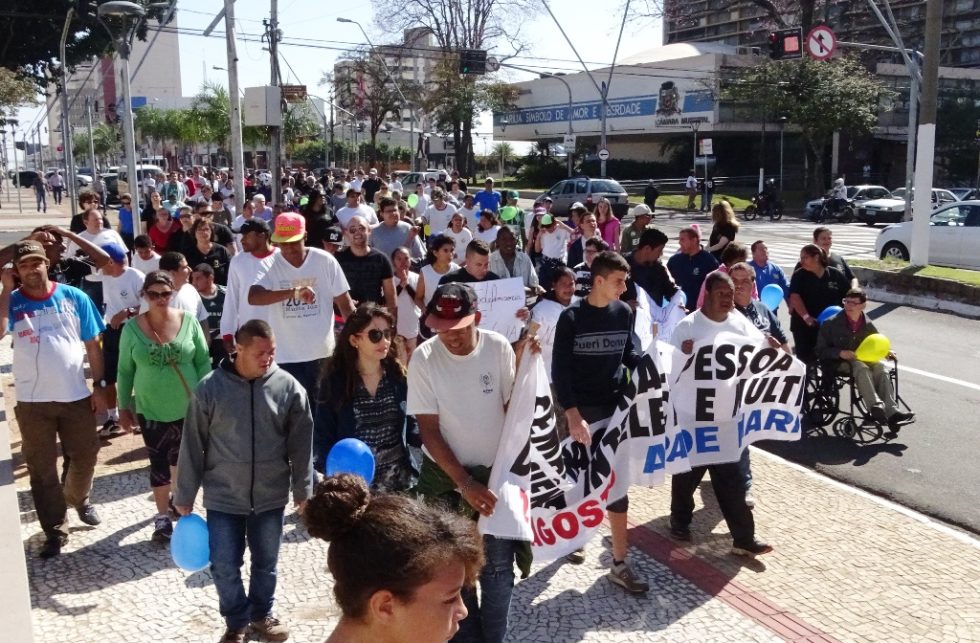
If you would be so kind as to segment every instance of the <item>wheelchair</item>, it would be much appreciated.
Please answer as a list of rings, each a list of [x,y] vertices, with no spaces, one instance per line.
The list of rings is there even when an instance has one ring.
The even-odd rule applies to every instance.
[[[861,397],[851,371],[851,363],[845,360],[821,360],[808,364],[803,405],[803,434],[812,436],[833,434],[839,437],[850,439],[861,444],[867,444],[882,438],[888,433],[888,439],[895,437],[889,426],[881,423],[870,415],[867,404]],[[885,364],[893,388],[896,403],[900,410],[911,412],[910,408],[900,395],[897,358],[889,357]],[[914,419],[904,424],[914,423]],[[842,394],[846,388],[847,396]]]

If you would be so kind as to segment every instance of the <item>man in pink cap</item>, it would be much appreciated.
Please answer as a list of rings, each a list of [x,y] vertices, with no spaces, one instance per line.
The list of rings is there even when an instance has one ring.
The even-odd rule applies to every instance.
[[[277,339],[276,362],[299,381],[306,389],[311,402],[317,399],[317,383],[322,361],[332,353],[335,344],[333,306],[336,305],[345,320],[354,309],[349,292],[349,285],[337,260],[325,250],[305,246],[305,218],[299,213],[283,213],[276,218],[272,241],[280,250],[264,275],[248,290],[248,304],[255,306],[268,306],[266,319],[272,328]]]

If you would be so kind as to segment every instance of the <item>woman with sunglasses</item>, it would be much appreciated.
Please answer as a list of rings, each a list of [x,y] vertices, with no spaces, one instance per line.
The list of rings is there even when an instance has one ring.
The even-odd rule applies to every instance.
[[[119,233],[123,240],[128,250],[132,253],[134,246],[136,224],[132,204],[132,196],[128,193],[120,195],[119,224]]]
[[[163,199],[159,192],[152,190],[149,195],[148,199],[140,199],[144,206],[140,217],[141,221],[145,222],[148,227],[152,227],[156,219],[157,212],[163,207]]]
[[[139,425],[148,452],[150,464],[150,482],[157,511],[152,539],[163,544],[168,543],[174,529],[169,514],[171,485],[179,451],[184,419],[192,389],[210,370],[210,357],[207,342],[201,327],[194,316],[169,305],[176,289],[172,276],[165,271],[153,271],[145,278],[141,294],[149,306],[147,311],[129,320],[123,327],[120,339],[117,382],[120,412],[120,425],[129,432]]]
[[[175,221],[167,209],[161,207],[157,209],[154,222],[147,231],[153,246],[153,250],[161,254],[167,251],[171,238],[181,227],[179,223]]]
[[[327,454],[338,441],[347,438],[357,438],[369,446],[374,454],[376,466],[373,488],[381,491],[398,492],[406,490],[413,484],[415,473],[410,462],[406,436],[413,437],[413,446],[420,446],[414,422],[408,425],[405,410],[407,398],[407,380],[404,367],[397,358],[393,340],[395,329],[393,316],[384,308],[372,303],[363,303],[348,318],[337,341],[336,349],[325,365],[320,398],[316,406],[314,428],[314,461],[321,473]]]
[[[212,240],[213,230],[212,224],[206,218],[200,218],[192,224],[191,233],[193,244],[186,247],[185,257],[189,266],[195,267],[203,263],[209,265],[213,269],[215,283],[221,286],[226,286],[228,279],[228,269],[231,258],[226,248]]]

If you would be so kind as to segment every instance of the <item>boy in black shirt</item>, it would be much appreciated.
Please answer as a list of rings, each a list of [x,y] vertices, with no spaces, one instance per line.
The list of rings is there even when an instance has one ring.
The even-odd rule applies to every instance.
[[[640,360],[633,337],[633,312],[629,305],[620,301],[629,275],[629,265],[620,254],[606,251],[599,254],[591,263],[592,286],[588,296],[573,303],[561,313],[556,327],[552,366],[552,377],[559,404],[565,409],[569,433],[573,439],[585,445],[591,442],[590,423],[610,417],[615,407],[628,370],[636,367]],[[645,593],[649,585],[636,578],[631,568],[626,564],[628,495],[607,504],[613,544],[613,568],[609,574],[610,580],[632,593]],[[584,557],[579,550],[568,557],[574,563],[584,562]]]

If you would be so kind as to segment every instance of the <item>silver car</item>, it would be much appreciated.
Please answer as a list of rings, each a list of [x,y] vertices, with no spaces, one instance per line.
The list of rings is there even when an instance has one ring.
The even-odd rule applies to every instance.
[[[535,199],[535,206],[549,197],[552,201],[551,212],[558,215],[568,215],[571,207],[575,202],[580,202],[590,209],[602,198],[608,199],[611,204],[628,204],[628,193],[616,180],[605,178],[574,177],[557,182],[550,190]]]

